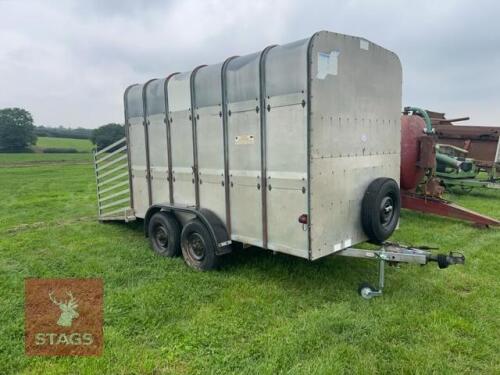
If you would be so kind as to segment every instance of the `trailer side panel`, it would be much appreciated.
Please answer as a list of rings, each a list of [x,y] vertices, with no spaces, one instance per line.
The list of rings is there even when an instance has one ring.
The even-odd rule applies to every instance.
[[[149,151],[152,198],[152,204],[156,203],[169,202],[169,184],[168,179],[169,175],[168,162],[168,157],[167,128],[165,122],[165,109],[164,86],[165,79],[157,79],[149,84],[146,89],[146,114],[148,130]]]
[[[171,137],[172,170],[173,188],[173,200],[175,204],[196,205],[195,190],[194,162],[193,153],[193,131],[191,115],[191,107],[190,72],[174,75],[169,81],[167,86],[168,96]]]
[[[149,206],[147,171],[146,144],[144,125],[143,100],[142,95],[143,85],[138,85],[132,87],[128,92],[126,97],[127,103],[127,116],[126,123],[128,127],[131,171],[132,186],[135,216],[143,218]]]
[[[198,161],[198,174],[200,201],[200,207],[211,210],[225,223],[226,215],[224,163],[224,142],[222,108],[222,98],[221,75],[222,63],[201,68],[196,74],[194,83],[196,108],[194,112],[196,117]]]
[[[258,246],[263,246],[262,219],[261,178],[261,146],[259,106],[260,102],[259,81],[259,66],[260,52],[232,59],[228,64],[226,76],[227,80],[228,120],[228,149],[231,213],[231,239]]]
[[[264,83],[265,97],[264,113],[266,117],[265,122],[266,168],[268,244],[269,249],[308,258],[308,242],[307,227],[298,222],[299,216],[307,213],[307,62],[307,50],[309,38],[296,42],[272,48],[269,52],[265,61]]]

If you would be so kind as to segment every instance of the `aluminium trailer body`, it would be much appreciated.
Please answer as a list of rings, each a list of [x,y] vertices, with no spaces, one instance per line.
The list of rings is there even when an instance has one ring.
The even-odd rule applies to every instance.
[[[402,73],[400,61],[395,54],[365,39],[322,31],[307,39],[283,45],[271,46],[250,55],[231,57],[218,64],[197,66],[194,70],[130,86],[124,95],[125,109],[126,145],[128,156],[130,204],[124,208],[124,216],[144,219],[147,234],[155,236],[155,225],[149,222],[160,211],[176,222],[159,234],[163,240],[182,227],[182,237],[197,239],[184,233],[189,223],[196,219],[209,230],[218,255],[229,251],[233,241],[313,260],[335,253],[343,255],[384,259],[378,253],[352,249],[353,245],[370,239],[382,241],[392,233],[399,218],[400,125]],[[431,255],[400,248],[402,256],[392,260],[408,261],[414,254],[420,264],[432,259]],[[193,251],[187,262],[196,268],[198,256]],[[116,214],[109,216],[100,209],[100,219],[116,218]],[[161,246],[162,241],[155,238],[152,243]]]
[[[396,55],[363,39],[329,33],[318,33],[312,38],[281,46],[269,47],[257,53],[233,58],[219,64],[199,67],[190,72],[177,74],[131,87],[126,93],[127,119],[131,160],[134,210],[137,217],[144,218],[151,205],[165,203],[203,208],[212,211],[225,223],[232,240],[310,259],[316,259],[368,239],[361,227],[361,202],[367,187],[376,178],[385,177],[399,181],[400,150],[401,66]],[[307,225],[298,221],[300,215],[307,215]]]

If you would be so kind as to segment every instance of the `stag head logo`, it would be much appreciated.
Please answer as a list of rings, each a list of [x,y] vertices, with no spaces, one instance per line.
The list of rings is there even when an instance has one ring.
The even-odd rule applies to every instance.
[[[52,302],[60,308],[61,314],[57,322],[58,325],[64,327],[71,327],[73,319],[80,317],[76,310],[78,306],[77,302],[73,296],[71,291],[66,293],[70,298],[65,302],[60,302],[55,299],[52,292],[49,293],[49,297]]]

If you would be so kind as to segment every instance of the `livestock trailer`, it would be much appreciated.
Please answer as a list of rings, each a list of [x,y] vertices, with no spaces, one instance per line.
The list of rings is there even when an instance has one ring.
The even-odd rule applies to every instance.
[[[234,243],[254,246],[311,260],[334,254],[380,260],[381,284],[378,289],[364,285],[359,291],[366,298],[381,294],[383,283],[383,266],[386,261],[425,264],[431,260],[439,260],[441,266],[463,261],[462,257],[455,254],[435,256],[423,250],[387,244],[374,251],[355,249],[353,245],[366,241],[382,243],[390,236],[398,224],[400,208],[399,182],[400,164],[400,121],[402,86],[402,69],[397,55],[365,39],[322,31],[309,38],[283,45],[272,45],[258,52],[243,56],[233,56],[218,64],[197,66],[193,70],[129,86],[124,95],[126,138],[96,153],[95,158],[100,221],[143,219],[145,231],[154,250],[163,256],[174,256],[181,252],[187,264],[199,270],[213,269],[222,255],[228,253]]]

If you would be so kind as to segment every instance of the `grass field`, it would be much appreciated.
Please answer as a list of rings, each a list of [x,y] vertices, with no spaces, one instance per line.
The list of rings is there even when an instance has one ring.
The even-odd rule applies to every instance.
[[[30,167],[47,164],[55,164],[59,165],[63,163],[69,163],[73,164],[78,163],[90,164],[92,160],[92,155],[88,153],[53,154],[49,154],[27,153],[23,154],[7,153],[0,153],[0,167],[5,167],[26,166]]]
[[[93,145],[88,139],[72,139],[68,138],[46,137],[38,137],[36,145],[34,150],[41,150],[45,148],[73,148],[80,152],[91,152]]]
[[[57,374],[101,373],[124,374],[253,373],[330,374],[334,373],[489,374],[500,373],[500,291],[499,272],[500,230],[478,230],[470,225],[409,212],[402,212],[401,226],[392,239],[408,244],[436,246],[443,251],[462,250],[468,259],[466,265],[440,270],[433,264],[425,267],[407,266],[387,269],[385,294],[382,298],[365,301],[356,294],[357,285],[363,281],[377,281],[376,264],[370,261],[331,257],[314,262],[254,249],[242,250],[227,256],[220,272],[199,273],[187,268],[181,258],[165,259],[154,255],[144,238],[140,224],[99,224],[96,220],[94,173],[88,156],[38,155],[0,155],[0,373]],[[25,357],[24,352],[24,281],[25,277],[103,277],[105,285],[105,347],[102,357]],[[451,198],[459,203],[492,216],[500,217],[500,192],[484,191],[465,195],[454,194]]]

